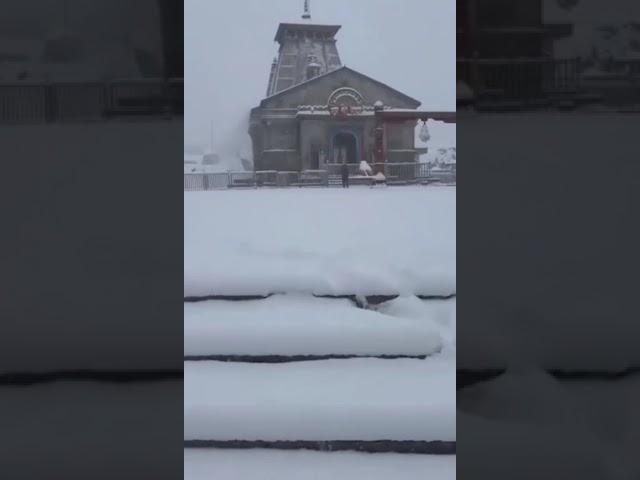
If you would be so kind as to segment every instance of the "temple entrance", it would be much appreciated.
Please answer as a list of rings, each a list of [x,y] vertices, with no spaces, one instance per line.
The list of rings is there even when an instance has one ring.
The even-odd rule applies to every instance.
[[[310,162],[310,169],[315,170],[319,169],[320,167],[320,148],[316,145],[312,145],[311,149]]]
[[[359,163],[357,139],[353,133],[345,132],[339,132],[333,136],[333,159],[334,163],[342,163],[346,161],[348,163]]]

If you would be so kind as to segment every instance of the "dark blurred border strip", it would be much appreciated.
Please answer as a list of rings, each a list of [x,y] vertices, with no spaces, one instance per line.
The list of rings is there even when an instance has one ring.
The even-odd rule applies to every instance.
[[[9,385],[20,385],[24,386],[62,381],[94,381],[112,383],[149,382],[154,382],[172,380],[182,380],[184,373],[182,370],[143,370],[139,371],[97,370],[59,370],[61,371],[41,372],[28,372],[6,373],[0,374],[0,386]]]
[[[587,370],[570,370],[554,369],[546,370],[547,373],[559,380],[594,380],[613,381],[640,374],[640,366],[617,371],[607,371],[603,370],[599,371]],[[481,369],[477,370],[463,369],[457,370],[457,388],[459,389],[472,386],[476,384],[494,379],[504,374],[507,371],[503,369]]]

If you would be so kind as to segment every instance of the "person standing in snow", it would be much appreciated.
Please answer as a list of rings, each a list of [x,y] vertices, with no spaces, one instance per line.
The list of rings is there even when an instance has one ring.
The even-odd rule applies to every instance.
[[[349,188],[349,170],[347,164],[343,161],[342,165],[341,166],[341,170],[342,184],[343,188]]]

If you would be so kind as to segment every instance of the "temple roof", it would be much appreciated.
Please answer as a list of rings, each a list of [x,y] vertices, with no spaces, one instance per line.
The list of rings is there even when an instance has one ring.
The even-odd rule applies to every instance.
[[[351,74],[376,84],[400,96],[410,103],[415,104],[416,108],[421,104],[421,102],[379,81],[343,65],[343,66],[295,85],[264,98],[259,105],[263,106],[266,101],[281,96],[283,96],[295,90],[308,87],[308,86],[318,82],[323,79],[330,76],[335,75],[339,72],[347,71]],[[260,107],[257,107],[252,110],[255,110]]]
[[[297,23],[280,23],[277,31],[274,40],[280,43],[283,41],[284,32],[288,30],[292,31],[307,32],[316,32],[328,34],[333,36],[338,32],[341,27],[340,25],[323,25],[319,24]]]

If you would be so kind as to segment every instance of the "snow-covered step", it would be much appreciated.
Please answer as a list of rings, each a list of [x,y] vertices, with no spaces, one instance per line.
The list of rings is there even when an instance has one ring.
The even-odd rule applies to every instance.
[[[424,360],[410,359],[382,360],[373,358],[273,364],[261,364],[207,361],[201,362],[184,362],[184,441],[202,440],[225,441],[243,440],[282,441],[380,441],[456,442],[456,397],[455,362],[448,355],[438,355]]]
[[[402,318],[359,308],[347,299],[327,299],[293,295],[278,295],[262,300],[237,302],[227,301],[210,301],[184,304],[184,349],[185,359],[223,359],[275,361],[288,358],[307,359],[333,357],[367,356],[390,357],[424,357],[440,351],[442,347],[441,325],[434,320],[438,316],[428,310],[413,318]],[[393,314],[394,310],[391,304],[388,308]]]
[[[311,295],[319,298],[342,299],[348,299],[358,306],[368,306],[377,305],[403,296],[398,294],[371,294],[367,295],[351,294],[319,294],[311,293]],[[234,295],[230,294],[222,295],[214,295],[190,296],[184,297],[184,302],[189,303],[211,300],[240,301],[264,299],[274,295],[283,294],[287,292],[271,292],[271,293],[256,295]],[[423,300],[448,300],[456,298],[456,292],[447,294],[415,294],[416,297]],[[302,292],[302,294],[309,294],[309,292]],[[296,293],[295,290],[289,293]]]
[[[426,478],[441,480],[456,480],[456,456],[412,455],[405,455],[389,453],[374,455],[356,452],[279,451],[258,449],[248,450],[210,450],[188,449],[184,451],[184,480],[263,480],[267,478],[282,480],[411,480]]]
[[[305,189],[187,192],[184,197],[184,297],[204,297],[214,295],[264,295],[281,292],[295,292],[322,295],[407,295],[446,296],[456,293],[456,230],[455,217],[456,191],[454,187],[426,189],[419,186],[383,189]]]
[[[446,299],[434,299],[426,300],[418,298],[414,296],[408,296],[397,298],[383,303],[374,307],[377,312],[396,318],[409,319],[433,322],[437,327],[441,335],[445,350],[455,352],[456,346],[456,298]],[[455,353],[453,353],[453,358],[455,358]]]

